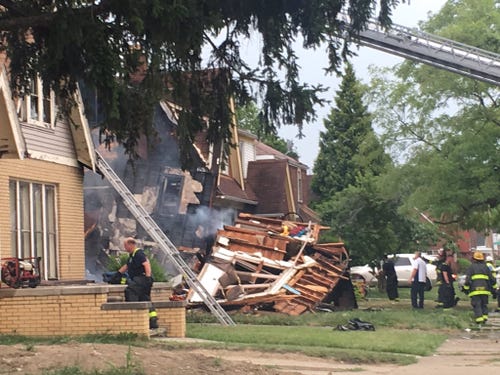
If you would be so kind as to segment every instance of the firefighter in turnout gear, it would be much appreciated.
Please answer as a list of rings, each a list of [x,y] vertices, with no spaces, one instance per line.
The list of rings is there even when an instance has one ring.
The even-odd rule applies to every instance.
[[[436,284],[438,288],[437,304],[436,307],[443,307],[444,304],[443,299],[444,286],[443,271],[443,265],[445,264],[446,254],[444,249],[439,249],[438,254],[436,261],[430,263],[436,265]]]
[[[128,261],[118,270],[118,274],[123,275],[126,271],[129,277],[127,280],[127,287],[125,291],[125,300],[129,302],[151,301],[151,290],[153,283],[151,265],[143,250],[137,247],[137,241],[133,238],[129,237],[124,242],[124,248],[129,254]],[[149,312],[150,322],[150,328],[158,328],[157,321],[157,315],[155,309],[151,307]]]
[[[491,271],[494,278],[497,279],[497,274],[495,269],[493,257],[491,256],[487,256],[486,259],[486,264]],[[494,291],[492,291],[493,297],[494,300],[496,296],[497,302],[497,308],[496,306],[495,312],[500,312],[500,293],[499,289],[500,285],[497,285],[497,289]]]
[[[493,276],[490,270],[484,261],[484,257],[483,253],[476,251],[473,255],[471,266],[466,270],[466,278],[464,287],[464,291],[468,294],[471,299],[471,304],[473,309],[475,322],[479,324],[485,323],[488,319],[488,297],[497,290],[496,280]]]

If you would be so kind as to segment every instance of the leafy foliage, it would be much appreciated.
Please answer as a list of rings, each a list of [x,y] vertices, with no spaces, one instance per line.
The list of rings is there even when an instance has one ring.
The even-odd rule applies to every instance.
[[[379,125],[385,129],[384,142],[399,156],[398,161],[404,165],[394,171],[400,184],[410,186],[409,197],[406,201],[406,211],[416,208],[427,213],[438,224],[459,226],[464,229],[488,230],[500,227],[500,155],[498,143],[500,136],[500,90],[487,84],[434,68],[410,62],[405,62],[389,70],[378,71],[373,80],[371,98],[377,107],[376,118]],[[480,1],[461,0],[448,2],[441,11],[421,26],[427,31],[449,38],[495,52],[500,52],[500,37],[498,31],[500,17],[495,0]],[[396,76],[391,78],[389,72]]]
[[[160,282],[166,281],[166,277],[165,272],[163,268],[159,262],[151,255],[150,251],[145,250],[145,252],[149,260],[150,260],[152,277],[155,281]],[[129,258],[129,254],[123,253],[116,257],[110,259],[107,266],[110,271],[117,271],[122,266],[127,263]]]
[[[351,66],[347,65],[342,83],[335,99],[336,106],[324,122],[326,131],[320,134],[320,151],[315,165],[312,186],[319,198],[315,207],[321,215],[322,219],[340,239],[346,243],[354,264],[363,264],[382,257],[383,253],[394,253],[410,251],[434,239],[434,228],[429,228],[408,216],[402,215],[399,211],[404,195],[399,190],[390,190],[385,175],[392,167],[391,161],[380,143],[371,126],[371,115],[363,101],[365,90],[356,78]]]
[[[265,0],[245,1],[223,0],[198,1],[154,0],[51,0],[0,0],[0,29],[2,33],[0,48],[8,53],[14,94],[21,95],[29,90],[28,81],[37,73],[62,99],[61,108],[65,114],[74,102],[73,97],[78,82],[83,82],[96,92],[101,103],[104,117],[101,127],[115,133],[116,139],[124,144],[132,157],[137,156],[134,150],[139,135],[154,136],[151,122],[152,108],[160,99],[170,98],[184,106],[179,121],[179,135],[184,167],[190,162],[186,148],[201,125],[202,118],[208,119],[208,141],[223,140],[229,143],[231,110],[228,105],[230,96],[243,103],[251,95],[258,96],[263,106],[263,119],[270,124],[298,124],[300,135],[303,124],[315,117],[314,106],[323,102],[317,94],[325,88],[301,83],[295,48],[297,39],[301,36],[303,48],[310,49],[326,46],[329,61],[328,72],[335,72],[341,60],[349,54],[348,41],[356,36],[379,5],[378,18],[385,26],[390,23],[391,10],[400,0],[317,0],[299,1]],[[253,68],[240,53],[241,41],[249,38],[260,39],[260,49],[255,51],[259,64]],[[351,19],[351,26],[346,29],[336,16],[343,7]],[[199,73],[203,68],[212,73],[208,76]]]
[[[380,174],[384,167],[390,161],[383,151],[371,128],[371,116],[362,100],[363,88],[355,76],[353,68],[350,64],[347,64],[343,78],[335,100],[335,105],[328,117],[324,121],[326,131],[320,133],[320,150],[314,166],[314,177],[312,181],[312,189],[320,199],[327,199],[334,194],[343,190],[351,185],[355,185],[357,180],[360,176]]]

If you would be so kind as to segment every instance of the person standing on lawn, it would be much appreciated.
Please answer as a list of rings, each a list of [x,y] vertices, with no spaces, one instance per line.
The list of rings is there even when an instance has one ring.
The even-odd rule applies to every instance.
[[[452,268],[453,256],[451,255],[446,255],[446,261],[441,265],[442,281],[441,285],[439,287],[439,293],[442,303],[441,307],[445,308],[449,308],[453,307],[457,304],[458,300],[456,296],[453,283],[454,283]]]
[[[414,255],[413,269],[410,277],[409,281],[411,285],[411,301],[413,309],[424,309],[424,294],[425,290],[427,273],[427,269],[425,261],[421,257],[421,251],[416,251]]]
[[[384,258],[384,262],[382,266],[382,271],[384,276],[386,280],[386,290],[389,300],[397,302],[399,301],[398,286],[398,282],[397,275],[395,269],[393,260],[387,257],[387,254]]]
[[[484,261],[484,254],[478,251],[473,253],[472,262],[466,272],[466,277],[464,286],[464,290],[471,299],[471,304],[473,309],[475,322],[478,324],[484,324],[488,319],[488,297],[497,290],[496,280],[493,276],[490,270]]]

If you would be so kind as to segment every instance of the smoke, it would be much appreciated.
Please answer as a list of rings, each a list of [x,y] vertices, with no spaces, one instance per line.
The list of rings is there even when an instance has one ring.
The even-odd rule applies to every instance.
[[[204,238],[208,236],[215,236],[218,229],[223,229],[224,225],[234,225],[234,222],[237,215],[237,210],[230,208],[216,209],[200,205],[192,215],[192,218],[198,226],[200,231],[202,227],[202,232],[197,231],[197,237]]]

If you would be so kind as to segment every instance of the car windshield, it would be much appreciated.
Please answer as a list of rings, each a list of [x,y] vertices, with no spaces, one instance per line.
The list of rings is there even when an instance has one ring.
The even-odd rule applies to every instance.
[[[408,258],[398,257],[395,262],[395,266],[410,266],[411,264],[411,262],[409,258]]]

